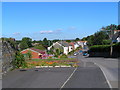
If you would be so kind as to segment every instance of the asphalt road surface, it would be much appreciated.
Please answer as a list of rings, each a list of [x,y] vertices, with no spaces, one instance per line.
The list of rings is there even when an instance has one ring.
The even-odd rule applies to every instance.
[[[100,67],[100,68],[104,74],[104,75],[106,78],[111,89],[112,88],[118,88],[118,79],[119,81],[118,76],[118,70],[120,70],[120,68],[118,66],[118,58],[99,58],[101,57],[97,58],[84,57],[80,55],[78,57],[84,64],[83,63],[84,67],[86,63],[91,62],[95,64]]]
[[[85,59],[84,57],[80,56],[76,57],[80,60],[79,66],[81,67],[75,68],[71,67],[69,68],[65,67],[67,68],[60,67],[62,68],[44,68],[34,69],[30,69],[26,71],[15,70],[10,72],[3,76],[3,88],[62,88],[60,89],[67,88],[110,88],[110,87],[103,73],[99,67],[100,66],[98,66],[92,62],[88,62],[84,63],[84,60],[88,60],[88,58]]]

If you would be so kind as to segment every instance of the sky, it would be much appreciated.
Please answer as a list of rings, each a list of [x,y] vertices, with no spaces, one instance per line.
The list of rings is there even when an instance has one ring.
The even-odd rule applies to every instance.
[[[95,32],[99,31],[102,26],[106,26],[112,24],[118,24],[118,3],[116,2],[3,2],[2,5],[2,36],[7,37],[12,37],[18,39],[16,40],[20,40],[23,37],[29,37],[33,39],[34,40],[41,40],[44,38],[51,39],[49,40],[58,39],[69,39],[82,38],[95,33]]]

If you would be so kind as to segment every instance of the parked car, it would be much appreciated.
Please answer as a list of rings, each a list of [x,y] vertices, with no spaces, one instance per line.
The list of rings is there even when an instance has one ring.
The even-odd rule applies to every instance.
[[[75,52],[74,55],[75,56],[79,54],[78,52]]]
[[[87,51],[83,51],[83,56],[87,56],[88,54],[88,52]]]

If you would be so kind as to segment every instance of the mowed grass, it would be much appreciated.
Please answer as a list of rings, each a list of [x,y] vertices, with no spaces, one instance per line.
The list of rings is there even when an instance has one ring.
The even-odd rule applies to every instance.
[[[61,58],[59,59],[33,59],[30,61],[53,61],[66,60],[74,60],[76,58]]]

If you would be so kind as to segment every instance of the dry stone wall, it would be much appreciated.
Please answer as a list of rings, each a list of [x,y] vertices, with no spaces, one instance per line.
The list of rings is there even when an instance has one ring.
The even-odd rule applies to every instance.
[[[12,48],[9,42],[5,41],[2,41],[2,50],[1,48],[2,54],[2,72],[5,73],[11,69],[12,67],[13,69],[12,62],[14,59],[15,53],[15,49]]]

